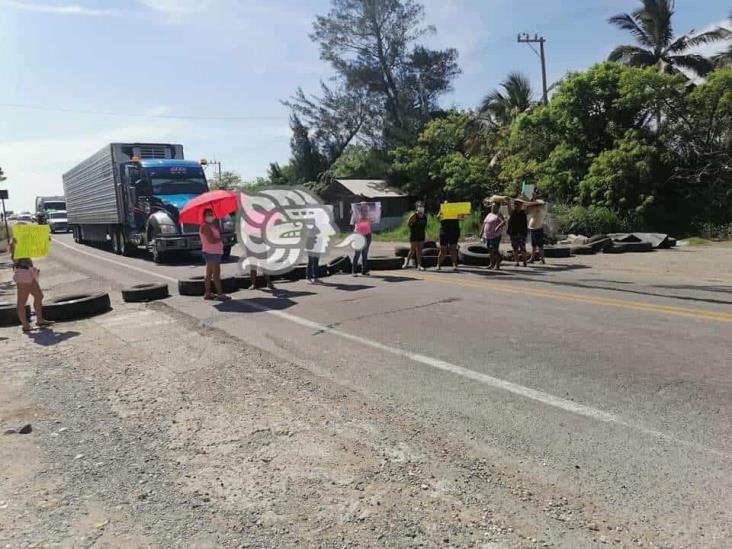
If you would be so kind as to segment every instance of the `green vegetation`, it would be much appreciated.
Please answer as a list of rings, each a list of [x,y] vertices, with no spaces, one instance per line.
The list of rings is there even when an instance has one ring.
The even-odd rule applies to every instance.
[[[373,236],[374,240],[383,241],[408,242],[410,233],[407,221],[411,214],[411,212],[404,216],[404,219],[401,225],[393,229],[376,233]],[[461,233],[462,238],[477,237],[481,223],[480,212],[475,212],[460,221]],[[438,241],[440,223],[438,217],[433,215],[429,215],[426,230],[426,236],[427,240]]]
[[[703,246],[711,244],[712,242],[711,240],[699,237],[690,237],[685,239],[686,242],[691,246]]]
[[[617,46],[608,59],[580,72],[571,73],[555,84],[548,105],[539,104],[526,76],[513,72],[474,109],[441,111],[437,102],[459,72],[456,50],[429,50],[421,43],[431,27],[424,26],[425,10],[414,0],[332,0],[330,12],[315,19],[312,37],[333,69],[333,77],[313,96],[298,90],[285,104],[291,108],[291,161],[285,165],[272,164],[266,181],[276,185],[307,184],[317,193],[329,188],[335,177],[382,178],[425,203],[428,210],[435,213],[443,200],[470,201],[478,212],[485,197],[494,194],[517,195],[523,182],[535,184],[539,195],[553,205],[560,232],[596,232],[645,229],[685,234],[727,234],[732,223],[732,74],[728,49],[709,59],[693,53],[693,47],[729,39],[732,33],[720,26],[699,34],[673,36],[673,0],[639,0],[637,10],[611,18],[609,23],[628,31],[636,44]],[[378,238],[406,239],[406,227],[400,227]],[[463,233],[476,232],[478,213]]]

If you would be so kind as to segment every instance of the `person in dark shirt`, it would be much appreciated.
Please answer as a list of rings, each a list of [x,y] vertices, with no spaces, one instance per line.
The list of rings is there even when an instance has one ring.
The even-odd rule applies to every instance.
[[[404,262],[403,268],[408,268],[410,260],[414,258],[416,267],[420,270],[425,270],[422,266],[422,252],[426,238],[427,215],[423,204],[417,202],[416,210],[409,218],[407,223],[410,231],[410,250]]]
[[[453,265],[453,271],[458,272],[458,244],[460,237],[460,223],[459,219],[440,219],[439,243],[440,247],[438,255],[437,266],[437,271],[441,270],[442,261],[450,254]]]
[[[527,258],[526,243],[528,231],[528,226],[527,217],[523,202],[519,199],[514,199],[509,205],[509,218],[507,226],[507,233],[510,238],[515,264],[517,267],[522,260],[524,266],[527,266]]]

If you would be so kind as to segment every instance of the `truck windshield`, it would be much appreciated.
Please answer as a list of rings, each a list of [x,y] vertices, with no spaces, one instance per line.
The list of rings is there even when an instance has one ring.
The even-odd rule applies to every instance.
[[[147,171],[154,195],[189,194],[200,194],[207,191],[208,189],[205,177],[201,168],[191,167],[167,167],[147,170]]]
[[[49,210],[65,210],[66,206],[64,202],[54,202],[50,201],[48,202],[44,202],[44,209]]]

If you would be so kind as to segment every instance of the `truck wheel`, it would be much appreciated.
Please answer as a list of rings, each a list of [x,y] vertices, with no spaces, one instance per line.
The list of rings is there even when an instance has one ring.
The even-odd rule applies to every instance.
[[[158,249],[156,244],[153,244],[152,251],[152,255],[153,261],[157,264],[163,263],[165,258],[166,258],[166,254],[161,251]]]
[[[169,296],[168,285],[163,283],[143,283],[121,289],[122,297],[125,302],[146,302],[165,298]]]
[[[116,255],[120,255],[118,236],[118,234],[117,229],[112,229],[111,234],[111,240],[112,252]]]
[[[225,260],[229,259],[231,255],[232,246],[225,246],[223,249],[222,259]]]
[[[43,306],[43,316],[48,320],[58,321],[79,319],[88,317],[105,312],[111,309],[111,305],[109,295],[105,292],[95,292],[91,293],[66,295],[64,296],[59,296],[46,300]]]
[[[128,257],[132,255],[132,248],[128,244],[125,237],[123,229],[119,229],[118,234],[118,249],[120,255]]]
[[[15,326],[20,324],[17,314],[17,308],[15,303],[0,302],[0,326]],[[30,305],[26,305],[25,308],[26,318],[30,319],[30,314],[31,312]]]

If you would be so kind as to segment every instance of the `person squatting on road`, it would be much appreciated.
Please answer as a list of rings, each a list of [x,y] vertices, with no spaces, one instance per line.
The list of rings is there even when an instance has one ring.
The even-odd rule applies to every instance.
[[[507,224],[507,233],[510,238],[515,266],[519,266],[519,261],[523,262],[525,268],[527,265],[527,260],[526,241],[528,233],[527,217],[523,201],[519,199],[515,199],[509,202],[509,218]]]
[[[13,279],[17,286],[17,314],[22,326],[22,332],[30,332],[32,327],[26,314],[25,308],[29,295],[32,295],[34,300],[34,308],[36,319],[36,327],[41,328],[51,326],[53,322],[45,320],[43,316],[43,293],[38,282],[38,277],[40,272],[33,264],[31,258],[15,258],[15,250],[17,241],[14,237],[9,240],[10,250],[14,272]]]
[[[460,223],[458,219],[441,219],[440,223],[439,242],[440,248],[437,261],[437,271],[441,270],[442,262],[449,253],[452,260],[453,268],[454,273],[458,271],[458,253],[457,248],[460,237]]]
[[[220,274],[220,269],[223,252],[223,243],[213,210],[207,208],[204,212],[204,218],[203,222],[200,226],[199,233],[202,246],[202,251],[206,266],[204,281],[204,300],[210,300],[217,299],[223,301],[230,298],[223,293]],[[216,295],[212,294],[212,282],[216,291]]]
[[[410,233],[410,249],[406,257],[402,269],[408,268],[410,260],[414,258],[415,266],[421,271],[425,270],[422,264],[422,252],[426,238],[427,217],[423,204],[417,202],[416,210],[409,218],[407,222]]]
[[[372,238],[372,230],[370,220],[370,213],[367,205],[362,205],[357,211],[357,215],[354,226],[354,232],[363,236],[366,242],[362,250],[355,250],[352,265],[352,272],[353,276],[358,276],[359,264],[361,260],[361,275],[368,275],[368,253]]]
[[[531,236],[532,246],[532,254],[529,262],[533,263],[538,260],[545,265],[544,254],[544,231],[543,227],[547,212],[546,204],[540,200],[537,204],[532,204],[527,208],[528,228]]]
[[[481,233],[482,238],[489,251],[490,257],[488,268],[500,270],[501,257],[499,251],[502,234],[502,229],[506,221],[500,213],[500,204],[494,203],[490,206],[490,211],[484,220]]]

